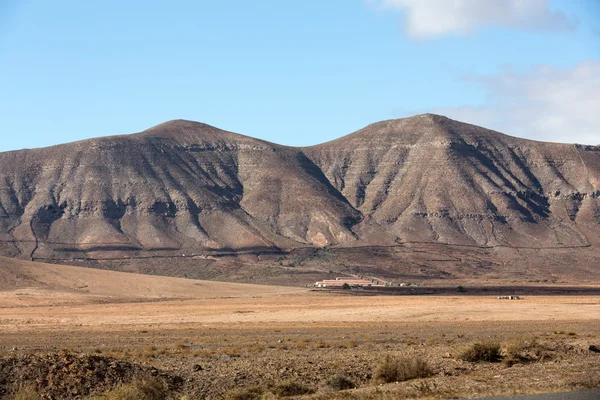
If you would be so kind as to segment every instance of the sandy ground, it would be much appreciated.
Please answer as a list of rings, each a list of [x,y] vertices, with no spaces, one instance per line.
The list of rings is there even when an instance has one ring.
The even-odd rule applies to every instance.
[[[63,303],[89,303],[95,301],[107,302],[175,298],[205,298],[234,296],[243,297],[276,293],[297,292],[296,288],[207,281],[100,270],[88,268],[39,263],[0,257],[0,306],[41,305]]]
[[[589,344],[600,344],[600,297],[556,296],[530,296],[518,301],[500,300],[492,297],[458,296],[430,296],[358,297],[301,290],[284,293],[272,289],[260,295],[217,296],[209,298],[105,303],[87,302],[54,293],[55,299],[40,291],[30,290],[26,296],[11,291],[0,294],[0,358],[64,351],[100,355],[133,361],[183,377],[187,385],[185,389],[199,398],[219,398],[226,391],[293,379],[318,388],[326,377],[339,373],[347,375],[360,387],[349,393],[328,394],[319,392],[314,397],[324,399],[427,398],[434,389],[436,398],[476,397],[485,395],[579,390],[600,386],[600,355],[587,351]],[[479,365],[456,360],[452,354],[473,341],[493,339],[507,346],[513,340],[528,340],[533,337],[553,349],[547,360],[510,368],[497,364]],[[372,384],[371,375],[386,353],[396,356],[424,357],[433,368],[434,376],[420,383],[409,382],[381,387]],[[40,305],[39,297],[46,297],[47,305]],[[56,299],[62,305],[50,305]]]
[[[332,322],[449,322],[464,323],[468,322],[537,321],[553,322],[570,321],[600,321],[600,297],[559,296],[530,296],[517,301],[501,300],[491,297],[403,296],[357,297],[310,292],[306,290],[285,288],[281,290],[269,289],[260,294],[233,293],[224,289],[221,296],[211,290],[212,298],[133,302],[95,303],[92,297],[89,304],[83,304],[80,295],[49,293],[39,289],[23,290],[0,293],[0,326],[4,330],[30,329],[34,326],[45,327],[71,325],[102,326],[114,325],[129,326],[149,324],[251,324]],[[61,305],[51,305],[54,301]]]
[[[499,300],[494,296],[361,296],[302,288],[235,284],[160,277],[0,260],[0,278],[4,278],[0,292],[0,359],[67,350],[81,354],[100,354],[156,367],[185,378],[185,388],[201,398],[219,398],[226,390],[292,379],[317,387],[327,377],[341,372],[351,377],[360,387],[350,394],[356,398],[386,398],[381,393],[391,392],[387,398],[421,397],[435,388],[440,398],[467,397],[495,394],[565,391],[600,386],[600,355],[587,351],[590,344],[600,345],[600,296],[523,296],[521,300]],[[457,360],[452,354],[473,341],[494,339],[506,346],[516,338],[536,339],[549,348],[550,359],[508,368],[499,364],[479,365]],[[414,383],[386,386],[382,391],[370,381],[374,369],[385,354],[418,356],[425,358],[433,368],[434,376],[426,381],[427,389]],[[348,398],[349,393],[318,394],[317,398]]]
[[[352,296],[339,291],[333,292],[287,287],[216,282],[135,274],[28,262],[0,257],[0,326],[4,330],[72,325],[99,326],[131,326],[147,324],[226,324],[328,323],[417,322],[437,323],[458,322],[546,321],[550,323],[564,321],[600,321],[600,296],[523,296],[521,300],[499,300],[494,296]]]

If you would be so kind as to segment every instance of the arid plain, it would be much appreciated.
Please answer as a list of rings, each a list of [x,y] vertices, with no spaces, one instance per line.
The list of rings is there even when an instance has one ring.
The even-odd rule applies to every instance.
[[[23,390],[37,390],[45,396],[86,398],[130,384],[146,374],[166,382],[164,395],[174,398],[254,398],[294,394],[317,398],[447,398],[533,392],[571,391],[600,386],[600,354],[589,350],[590,345],[600,345],[600,295],[525,295],[519,300],[500,300],[491,295],[470,296],[468,292],[434,296],[369,296],[366,292],[239,284],[160,277],[36,263],[0,258],[3,287],[0,293],[0,397]],[[425,377],[391,384],[377,379],[382,363],[387,356],[423,360],[429,369]],[[462,351],[475,343],[500,343],[502,355],[496,362],[469,362],[460,357]],[[357,388],[339,391],[340,376]]]

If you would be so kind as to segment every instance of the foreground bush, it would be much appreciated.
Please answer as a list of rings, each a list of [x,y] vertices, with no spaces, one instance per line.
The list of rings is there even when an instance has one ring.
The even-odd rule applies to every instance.
[[[280,397],[287,397],[296,396],[315,393],[313,392],[317,391],[313,387],[305,385],[295,380],[289,380],[278,384],[272,389],[272,393]]]
[[[484,342],[476,342],[463,349],[458,355],[459,359],[470,362],[495,362],[501,360],[501,347],[499,343],[491,341],[486,341]]]
[[[42,400],[41,396],[33,386],[26,386],[21,388],[13,395],[12,400]]]
[[[336,374],[326,379],[323,383],[323,387],[327,389],[338,391],[350,389],[357,387],[351,379],[344,375]]]
[[[395,358],[388,355],[381,364],[377,366],[374,372],[373,379],[377,382],[388,383],[404,381],[412,379],[428,377],[432,374],[431,368],[429,366],[425,361],[419,358]]]
[[[509,366],[520,363],[524,363],[547,360],[552,358],[552,353],[547,347],[537,342],[538,341],[534,338],[529,339],[516,339],[506,345],[506,356],[504,360],[504,363]]]
[[[97,398],[97,400],[164,400],[168,395],[168,387],[165,381],[159,378],[150,378],[152,379],[141,380],[137,380],[127,385],[120,385],[110,391],[105,393]]]
[[[263,388],[259,387],[252,387],[250,388],[236,389],[226,392],[223,396],[223,400],[262,400],[264,392]]]

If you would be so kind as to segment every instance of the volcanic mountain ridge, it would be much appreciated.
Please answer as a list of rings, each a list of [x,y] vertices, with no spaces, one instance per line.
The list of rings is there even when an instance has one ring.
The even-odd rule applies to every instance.
[[[5,256],[47,260],[122,258],[138,255],[205,254],[284,251],[309,247],[352,247],[432,243],[462,246],[535,248],[573,248],[598,246],[600,214],[600,147],[539,142],[513,137],[437,115],[426,114],[408,118],[379,122],[337,140],[305,148],[283,146],[221,130],[205,124],[180,120],[167,122],[137,134],[98,138],[45,148],[0,153],[0,252]]]

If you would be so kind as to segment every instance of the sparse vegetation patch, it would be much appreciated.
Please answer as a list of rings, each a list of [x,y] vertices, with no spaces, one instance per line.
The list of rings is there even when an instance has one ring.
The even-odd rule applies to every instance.
[[[419,378],[429,377],[432,373],[432,370],[425,360],[418,357],[409,358],[405,357],[394,357],[387,355],[381,364],[376,367],[373,376],[374,381],[378,383],[386,383],[399,382]]]
[[[292,379],[287,381],[282,382],[274,386],[272,391],[276,395],[282,397],[287,397],[303,395],[315,393],[316,389],[314,387],[306,385],[301,382],[297,380]]]
[[[473,362],[497,362],[501,360],[501,347],[500,343],[493,341],[483,341],[472,343],[459,352],[457,358],[464,361]]]
[[[129,384],[122,384],[107,392],[98,396],[93,400],[165,400],[169,395],[169,389],[167,383],[161,378],[152,377],[152,378],[143,379],[138,379]]]
[[[356,387],[355,383],[351,379],[345,375],[340,374],[336,374],[326,379],[323,383],[324,388],[336,391],[351,389]]]
[[[552,353],[548,347],[539,343],[536,338],[531,338],[527,339],[515,339],[507,344],[505,350],[505,357],[503,362],[509,366],[520,363],[525,363],[537,361],[544,361],[552,358]]]

